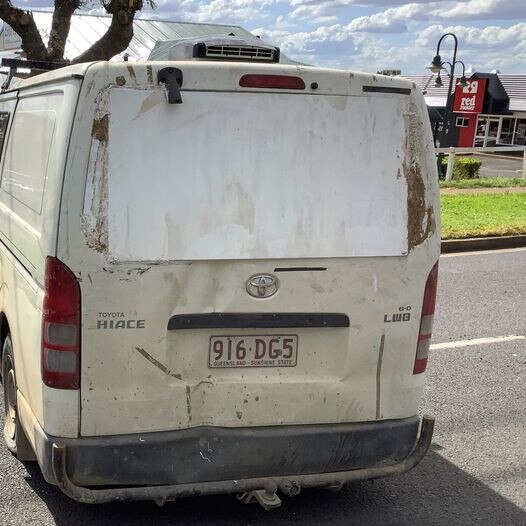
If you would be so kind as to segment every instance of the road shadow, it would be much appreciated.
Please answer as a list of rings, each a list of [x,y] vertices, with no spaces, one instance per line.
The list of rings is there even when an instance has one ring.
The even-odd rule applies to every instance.
[[[313,525],[328,524],[338,526],[361,525],[468,525],[472,524],[495,525],[526,525],[526,512],[441,456],[437,445],[413,471],[397,477],[349,485],[337,494],[322,490],[306,490],[294,499],[283,499],[282,507],[271,512],[264,511],[257,505],[240,504],[232,495],[182,499],[168,503],[161,509],[151,502],[141,502],[98,505],[84,505],[72,501],[44,481],[36,463],[29,463],[25,466],[29,474],[26,481],[47,506],[58,526],[120,526],[142,526],[150,524],[157,526],[228,525]]]

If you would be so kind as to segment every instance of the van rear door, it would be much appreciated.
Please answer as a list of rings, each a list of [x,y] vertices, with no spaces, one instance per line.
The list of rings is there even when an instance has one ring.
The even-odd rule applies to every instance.
[[[406,82],[375,78],[321,70],[258,66],[257,72],[299,77],[306,89],[241,88],[240,82],[247,65],[185,65],[182,104],[168,104],[162,87],[129,84],[101,89],[94,118],[82,224],[85,244],[104,264],[93,266],[82,280],[82,331],[81,434],[102,435],[178,429],[197,425],[238,426],[361,421],[414,415],[423,382],[413,372],[424,284],[436,257],[436,225],[434,203],[437,194],[428,122],[422,97]]]

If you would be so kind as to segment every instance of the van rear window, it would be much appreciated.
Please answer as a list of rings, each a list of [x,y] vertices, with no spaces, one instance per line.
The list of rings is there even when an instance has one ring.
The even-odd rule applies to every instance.
[[[368,96],[339,96],[269,93],[186,92],[182,105],[167,105],[162,90],[113,88],[104,106],[112,109],[105,116],[110,137],[94,134],[86,194],[85,214],[92,225],[105,225],[110,259],[127,261],[370,256],[402,256],[407,250],[407,186],[403,176],[405,124],[402,115],[407,111],[408,97],[375,97],[374,104]],[[94,206],[94,199],[104,199],[103,206]],[[102,222],[93,215],[98,213],[106,214]],[[105,141],[105,151],[101,154],[101,140]]]

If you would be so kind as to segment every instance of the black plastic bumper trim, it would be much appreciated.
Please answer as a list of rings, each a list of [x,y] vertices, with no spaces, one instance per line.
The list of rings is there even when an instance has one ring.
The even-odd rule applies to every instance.
[[[317,313],[203,313],[197,314],[174,315],[170,318],[168,324],[168,330],[202,329],[236,328],[248,328],[252,329],[265,328],[327,328],[350,327],[350,321],[346,314],[334,313],[321,314]]]
[[[273,272],[313,272],[326,271],[328,267],[276,267]]]
[[[87,503],[102,503],[114,501],[128,501],[157,499],[162,502],[176,498],[209,494],[248,492],[265,488],[269,493],[280,489],[286,493],[287,488],[294,486],[298,488],[337,485],[349,482],[367,480],[399,474],[414,468],[422,459],[430,447],[434,425],[434,418],[426,415],[422,418],[419,437],[417,440],[418,419],[406,419],[405,432],[400,435],[391,433],[380,443],[375,444],[376,448],[389,447],[391,460],[383,463],[375,450],[377,463],[364,462],[360,467],[351,468],[352,462],[345,462],[346,457],[350,459],[360,451],[369,451],[373,453],[372,446],[367,440],[354,443],[357,437],[336,435],[343,456],[332,456],[331,459],[341,459],[338,464],[326,464],[326,470],[314,471],[297,470],[291,462],[292,458],[287,458],[288,463],[281,462],[280,472],[265,476],[228,478],[232,474],[221,470],[225,478],[187,482],[157,485],[143,485],[136,487],[115,487],[111,489],[90,488],[77,483],[71,478],[71,452],[75,457],[75,449],[64,443],[52,442],[48,455],[54,478],[61,491],[76,501]],[[396,427],[397,421],[376,423],[379,432],[375,437],[382,437],[381,431],[387,431],[393,423]],[[325,448],[318,446],[317,454],[307,457],[312,458],[317,456],[329,458],[331,451],[324,454]],[[150,457],[157,459],[161,451],[149,446]],[[204,440],[203,445],[211,450],[206,449],[206,453],[214,454],[213,447]],[[196,465],[209,464],[198,458]],[[174,462],[170,458],[165,456],[163,462]],[[250,459],[259,458],[252,453]],[[399,443],[392,445],[393,439]],[[90,457],[91,462],[97,457]],[[292,444],[297,448],[299,444]]]

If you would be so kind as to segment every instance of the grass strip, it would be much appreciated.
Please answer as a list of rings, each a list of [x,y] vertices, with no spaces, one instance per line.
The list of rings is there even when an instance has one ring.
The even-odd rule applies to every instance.
[[[502,188],[522,186],[526,186],[526,179],[516,178],[508,178],[498,177],[496,178],[483,178],[465,179],[445,181],[440,181],[440,188],[457,188],[461,189],[480,188]]]
[[[466,238],[526,234],[526,193],[505,193],[493,194],[453,194],[441,196],[442,230],[442,239],[459,239]]]

